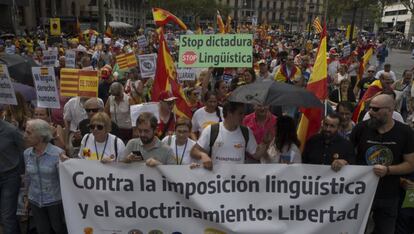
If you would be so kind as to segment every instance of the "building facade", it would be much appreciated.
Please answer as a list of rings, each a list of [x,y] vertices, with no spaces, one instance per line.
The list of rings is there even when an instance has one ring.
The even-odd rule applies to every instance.
[[[399,32],[404,34],[406,38],[413,36],[414,27],[412,14],[403,4],[399,3],[393,3],[395,4],[386,5],[384,9],[384,13],[381,20],[382,24],[379,31],[386,32],[392,31]]]

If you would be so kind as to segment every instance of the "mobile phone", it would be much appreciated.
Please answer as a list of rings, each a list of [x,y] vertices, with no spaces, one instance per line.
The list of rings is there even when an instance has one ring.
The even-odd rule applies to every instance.
[[[132,152],[135,156],[137,161],[143,161],[144,159],[140,151],[132,151]]]

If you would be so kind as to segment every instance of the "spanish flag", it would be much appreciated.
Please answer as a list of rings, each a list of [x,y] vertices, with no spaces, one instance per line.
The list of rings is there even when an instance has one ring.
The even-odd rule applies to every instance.
[[[375,96],[379,93],[383,91],[383,88],[380,80],[376,80],[370,84],[368,88],[364,94],[362,98],[358,103],[355,109],[353,114],[352,119],[355,123],[357,123],[362,113],[366,106],[366,102]]]
[[[360,62],[359,71],[358,70],[357,82],[355,83],[358,83],[362,78],[368,63],[370,60],[373,53],[373,49],[371,45],[366,51]]]
[[[180,26],[183,30],[187,30],[187,27],[181,20],[171,13],[167,11],[160,8],[152,8],[152,10],[154,21],[156,25],[161,27],[167,24],[168,23],[173,22]]]
[[[175,108],[174,110],[177,115],[181,117],[185,117],[191,119],[192,115],[191,109],[182,88],[177,80],[177,74],[173,59],[170,53],[166,42],[164,37],[164,33],[161,27],[159,31],[159,44],[157,60],[157,65],[151,95],[153,101],[159,101],[159,96],[161,92],[166,90],[172,93],[174,97],[177,97]]]
[[[311,75],[308,83],[306,89],[312,92],[321,100],[327,99],[327,58],[326,60],[327,54],[326,52],[327,50],[326,25],[325,25],[321,34],[321,39],[316,59],[313,67],[313,71]],[[297,131],[298,137],[301,143],[302,151],[306,141],[312,136],[318,132],[320,128],[323,115],[321,108],[302,108],[301,110],[302,114]]]
[[[219,31],[219,33],[224,34],[225,32],[225,26],[219,11],[217,9],[217,24]]]
[[[226,26],[225,32],[227,33],[229,33],[233,30],[232,29],[231,23],[232,19],[230,15],[227,17]]]
[[[108,25],[106,31],[105,32],[105,36],[106,36],[110,38],[112,38],[112,34],[113,36],[112,31],[112,27]]]

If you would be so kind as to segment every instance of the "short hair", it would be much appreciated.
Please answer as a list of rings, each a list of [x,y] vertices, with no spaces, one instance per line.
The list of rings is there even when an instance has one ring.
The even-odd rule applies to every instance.
[[[337,114],[339,111],[339,107],[341,107],[345,109],[350,111],[352,113],[354,108],[353,104],[351,102],[347,101],[340,101],[337,106],[336,110]]]
[[[152,113],[148,112],[142,112],[138,117],[136,121],[136,126],[138,126],[140,124],[147,122],[149,122],[151,127],[154,131],[156,130],[158,125],[158,121],[156,117]]]
[[[233,113],[240,108],[244,108],[244,104],[243,103],[235,102],[230,102],[228,101],[224,103],[223,108],[223,117],[226,118],[228,114],[229,113]]]
[[[338,119],[338,122],[341,122],[341,119],[339,114],[335,112],[330,112],[332,113],[327,114],[327,116],[325,116],[324,120],[329,117],[329,118],[334,119]]]
[[[53,138],[53,136],[51,128],[48,122],[45,121],[40,119],[32,119],[27,121],[27,126],[31,125],[34,134],[42,138],[42,142],[45,143],[46,143],[50,142]]]
[[[97,112],[97,113],[93,115],[90,121],[90,123],[96,122],[100,122],[104,124],[105,129],[107,132],[111,132],[112,128],[112,123],[111,119],[108,115],[107,113],[103,112]]]
[[[84,107],[92,104],[97,104],[97,105],[99,109],[103,109],[104,107],[104,106],[103,102],[99,99],[95,97],[93,97],[89,98],[89,99],[85,101],[84,105],[83,105]]]
[[[124,87],[123,86],[122,84],[118,82],[115,82],[111,84],[109,91],[111,95],[117,94],[118,95],[123,92]]]
[[[395,101],[396,97],[396,94],[393,90],[389,89],[385,89],[381,94],[383,94],[390,95]]]
[[[187,118],[183,117],[179,117],[176,122],[175,127],[176,130],[178,126],[187,126],[189,129],[190,130],[192,129],[192,125],[191,120],[190,120]]]

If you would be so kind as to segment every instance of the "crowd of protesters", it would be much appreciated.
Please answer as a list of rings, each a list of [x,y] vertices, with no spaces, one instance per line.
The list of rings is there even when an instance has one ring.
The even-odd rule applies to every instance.
[[[225,100],[236,87],[255,82],[282,82],[305,88],[312,74],[319,41],[317,36],[307,39],[301,33],[287,33],[264,26],[241,28],[240,32],[254,34],[253,67],[239,68],[213,68],[200,70],[195,80],[181,83],[193,114],[191,119],[179,117],[174,110],[176,97],[166,90],[159,95],[159,119],[152,113],[141,113],[136,121],[131,119],[130,106],[151,101],[152,77],[142,77],[138,66],[125,71],[120,70],[115,58],[119,53],[131,52],[142,54],[157,52],[158,41],[156,32],[140,30],[137,35],[146,35],[148,45],[142,48],[135,37],[113,36],[110,41],[100,37],[91,45],[89,38],[61,38],[60,42],[50,45],[45,37],[29,35],[0,41],[0,54],[18,54],[31,57],[41,66],[42,52],[51,47],[58,47],[59,55],[55,68],[58,82],[60,69],[65,68],[65,50],[73,49],[77,50],[76,63],[77,68],[99,70],[99,82],[98,97],[61,97],[61,109],[38,108],[32,103],[25,101],[23,95],[16,93],[19,106],[3,105],[0,123],[0,209],[3,234],[20,234],[19,218],[16,214],[20,183],[27,198],[24,207],[30,207],[33,223],[28,229],[33,233],[66,233],[59,181],[58,164],[66,160],[98,160],[104,163],[144,163],[150,167],[169,164],[210,169],[221,163],[305,163],[330,165],[335,172],[348,164],[367,165],[365,159],[367,150],[374,146],[386,147],[391,153],[391,161],[386,164],[374,166],[374,173],[381,177],[372,210],[374,233],[413,233],[414,208],[400,208],[406,190],[414,187],[414,157],[413,112],[412,69],[408,67],[400,78],[396,76],[387,60],[388,52],[385,44],[375,38],[358,37],[350,46],[346,41],[342,32],[331,32],[328,41],[328,107],[320,132],[301,145],[296,134],[300,113],[298,108],[283,106],[246,105]],[[379,82],[382,88],[368,100],[357,122],[352,120],[354,109],[374,82]],[[168,31],[166,35],[169,48],[175,59],[178,53],[178,32]],[[374,55],[360,78],[360,63],[369,48],[374,48]]]

